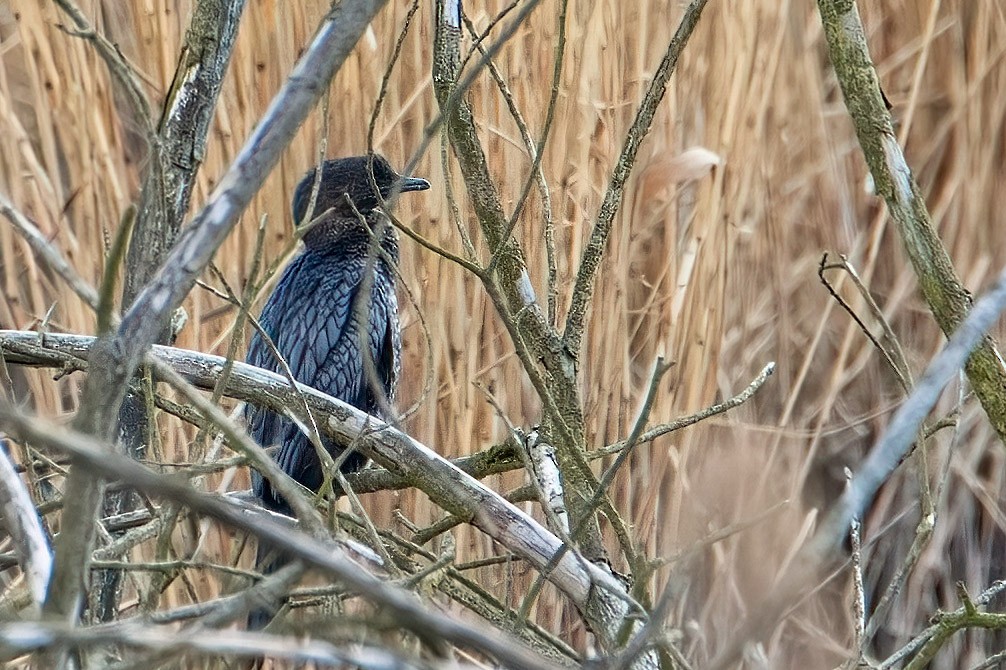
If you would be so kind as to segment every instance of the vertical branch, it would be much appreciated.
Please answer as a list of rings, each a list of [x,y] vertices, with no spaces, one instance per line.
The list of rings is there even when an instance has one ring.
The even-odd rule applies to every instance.
[[[233,48],[245,2],[241,0],[201,0],[194,5],[173,82],[167,94],[155,137],[149,140],[147,164],[134,230],[128,251],[121,305],[129,306],[160,265],[175,240],[189,206],[193,184],[204,155],[207,135]],[[120,439],[127,453],[141,459],[150,443],[151,419],[148,415],[146,400],[130,394],[123,402],[119,415]],[[104,622],[115,617],[121,573],[114,570],[97,573],[96,617]],[[135,497],[128,489],[106,496],[103,512],[107,516],[121,513],[134,506]],[[169,343],[173,336],[169,328],[158,335],[157,342]]]
[[[520,245],[506,234],[509,225],[496,186],[490,178],[486,156],[475,131],[472,110],[464,96],[467,87],[464,82],[459,86],[460,65],[461,9],[459,3],[440,0],[437,4],[434,45],[433,82],[446,130],[460,168],[479,223],[495,255],[499,257],[495,265],[494,279],[500,288],[508,311],[526,337],[532,358],[539,360],[549,376],[562,380],[567,387],[575,384],[572,362],[563,352],[558,336],[548,324],[533,288]],[[537,0],[530,0],[520,11],[493,48],[486,51],[484,60],[488,59],[516,30],[537,4]],[[523,360],[525,367],[538,364],[533,360]]]

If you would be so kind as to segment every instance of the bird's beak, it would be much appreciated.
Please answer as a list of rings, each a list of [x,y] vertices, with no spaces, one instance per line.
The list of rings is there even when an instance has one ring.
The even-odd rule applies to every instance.
[[[419,191],[430,189],[430,183],[425,179],[413,177],[402,177],[399,182],[400,186],[400,192]]]

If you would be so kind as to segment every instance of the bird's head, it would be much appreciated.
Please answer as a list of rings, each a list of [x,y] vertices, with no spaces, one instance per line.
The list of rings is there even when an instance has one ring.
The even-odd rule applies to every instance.
[[[296,187],[293,200],[293,212],[295,224],[302,225],[329,211],[337,218],[356,218],[357,212],[365,217],[379,206],[379,200],[374,188],[375,183],[382,199],[387,199],[394,193],[425,190],[430,188],[430,183],[424,179],[404,176],[397,173],[383,156],[372,154],[324,161],[318,186],[318,193],[312,211],[308,213],[316,180],[317,168],[310,170]],[[371,169],[374,178],[371,182]]]

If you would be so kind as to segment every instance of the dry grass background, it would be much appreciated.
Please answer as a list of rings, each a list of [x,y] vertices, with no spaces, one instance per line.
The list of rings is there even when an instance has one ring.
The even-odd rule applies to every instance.
[[[815,521],[815,514],[843,485],[842,467],[859,461],[901,395],[875,350],[818,283],[816,267],[824,251],[848,254],[876,296],[918,372],[943,340],[923,304],[883,208],[866,191],[865,168],[824,50],[816,7],[810,2],[711,2],[679,66],[632,176],[598,285],[582,368],[590,442],[597,448],[627,435],[657,353],[677,361],[652,411],[655,422],[676,418],[740,390],[768,360],[778,361],[778,373],[753,401],[728,416],[658,440],[637,452],[613,494],[652,556],[675,556],[718,529],[753,518],[782,501],[789,501],[755,526],[658,571],[654,584],[672,583],[680,593],[674,623],[683,630],[682,649],[701,666],[767,592]],[[1006,259],[1001,193],[1006,187],[1006,17],[1000,0],[868,0],[860,3],[881,77],[935,221],[965,283],[977,292]],[[62,19],[51,3],[0,1],[0,186],[92,282],[99,280],[107,239],[136,195],[143,163],[139,136],[92,48],[58,30]],[[679,2],[653,0],[644,3],[572,2],[555,128],[542,160],[558,222],[560,316],[566,304],[579,255],[635,107],[680,17]],[[476,385],[486,386],[516,425],[535,423],[539,409],[503,328],[476,280],[457,267],[405,241],[401,271],[417,304],[407,307],[403,407],[420,402],[405,428],[449,457],[473,452],[505,437],[505,426]],[[952,584],[962,578],[974,592],[1003,576],[1003,475],[1006,457],[975,402],[967,402],[958,432],[935,439],[933,453],[952,459],[936,532],[881,638],[885,649],[904,642],[939,607],[957,607]],[[328,111],[311,117],[215,260],[232,287],[245,281],[260,216],[268,216],[267,257],[274,258],[290,239],[289,196],[327,131],[329,156],[362,153],[375,93],[408,5],[392,1],[330,88]],[[327,3],[258,0],[247,8],[193,201],[199,207],[309,40]],[[171,81],[189,5],[163,0],[129,3],[92,1],[80,5],[139,70],[156,109]],[[0,225],[0,327],[31,329],[47,316],[50,329],[91,333],[95,322],[89,310],[37,262],[9,225]],[[851,645],[851,601],[844,572],[809,597],[763,646],[771,668],[833,667]],[[429,75],[431,9],[423,7],[405,44],[376,133],[375,147],[401,166],[437,110]],[[552,67],[556,3],[545,1],[496,60],[534,134],[543,122]],[[905,552],[917,519],[914,477],[908,472],[885,488],[867,524],[869,589],[881,588]],[[471,90],[476,117],[506,204],[515,201],[530,165],[515,125],[489,76]],[[400,218],[446,248],[461,249],[447,206],[436,147],[416,171],[435,183],[432,192],[401,200]],[[191,318],[177,345],[224,355],[235,313],[207,291],[196,289],[185,304]],[[49,372],[13,370],[13,393],[47,415],[72,413],[79,381],[72,377],[53,383]],[[421,494],[373,494],[364,501],[379,523],[390,523],[394,508],[424,526],[440,514]],[[545,262],[538,204],[524,215],[519,231],[543,296]],[[211,596],[226,587],[213,574],[190,571],[189,580],[164,592],[163,606]],[[156,460],[185,462],[193,432],[163,416]],[[934,667],[958,668],[981,659],[989,637],[959,636]],[[546,597],[536,613],[542,623],[576,640],[575,619]],[[495,553],[484,535],[458,530],[459,561]],[[231,535],[211,527],[200,550],[211,559],[230,561]],[[725,161],[717,170],[696,172],[685,149],[703,146]],[[173,541],[177,553],[190,552],[200,539],[180,533]],[[511,583],[502,568],[482,572],[485,583]],[[507,491],[523,481],[512,474],[489,483]],[[493,13],[472,6],[474,23],[485,28]],[[247,486],[242,472],[213,485]],[[418,315],[424,316],[432,338],[424,342]]]

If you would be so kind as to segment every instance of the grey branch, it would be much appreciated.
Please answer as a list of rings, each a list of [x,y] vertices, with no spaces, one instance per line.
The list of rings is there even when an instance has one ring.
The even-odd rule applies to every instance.
[[[47,537],[32,499],[22,480],[17,473],[7,449],[9,445],[0,436],[0,521],[5,527],[11,539],[22,569],[28,583],[33,602],[40,608],[43,604],[51,572],[52,556]]]
[[[206,139],[236,37],[245,0],[204,0],[194,4],[173,82],[167,94],[156,136],[149,137],[144,181],[127,255],[121,304],[128,307],[159,266],[176,238],[189,207],[193,184],[205,153]],[[119,413],[120,440],[126,453],[140,459],[151,440],[144,393],[125,398]],[[121,571],[104,571],[96,574],[95,615],[102,620],[112,620],[118,611]],[[107,494],[104,506],[104,514],[123,512],[137,504],[135,497],[127,490]],[[174,333],[170,327],[159,336],[159,341],[170,344]],[[103,295],[112,295],[115,274],[102,287]]]
[[[32,221],[13,205],[6,195],[0,193],[0,212],[8,219],[15,229],[29,245],[34,253],[44,260],[48,267],[61,277],[74,292],[88,305],[93,309],[97,309],[99,300],[97,291],[81,277],[63,255],[45,236]]]
[[[335,543],[319,541],[302,532],[292,532],[287,524],[259,515],[249,515],[235,505],[196,490],[187,483],[158,474],[129,458],[112,452],[108,444],[38,417],[24,414],[5,401],[0,400],[0,423],[8,427],[12,437],[52,450],[71,455],[77,467],[94,477],[127,481],[138,490],[174,501],[196,512],[255,535],[260,539],[282,548],[285,553],[330,575],[351,590],[361,594],[380,607],[404,628],[427,640],[443,640],[482,651],[513,667],[540,668],[558,667],[543,660],[514,639],[498,630],[487,633],[484,628],[462,623],[422,605],[412,593],[372,575],[351,559]],[[282,377],[268,373],[280,385],[286,384]],[[243,373],[235,366],[234,378]],[[359,412],[347,405],[342,405],[348,411]]]
[[[236,36],[240,18],[245,4],[244,0],[214,0],[195,3],[178,65],[158,127],[158,135],[153,139],[135,228],[130,247],[122,304],[128,306],[162,260],[176,237],[188,207],[193,183],[204,154],[206,138]]]
[[[614,218],[620,207],[625,185],[635,161],[638,150],[649,131],[656,110],[663,97],[668,82],[706,4],[706,0],[692,0],[688,7],[646,92],[627,135],[612,175],[588,243],[583,253],[577,274],[572,300],[563,335],[564,345],[574,356],[578,354],[586,321],[586,315],[593,292],[595,279]]]
[[[749,618],[730,644],[709,667],[714,668],[732,667],[748,640],[758,638],[770,629],[795,598],[813,583],[823,566],[834,559],[852,520],[861,517],[874,498],[878,489],[890,476],[913,444],[922,423],[932,409],[944,387],[964,365],[971,353],[1006,308],[1006,268],[988,292],[975,305],[939,355],[933,360],[909,397],[894,415],[886,430],[855,475],[843,495],[825,517],[813,538],[802,547],[793,562],[793,567],[765,603],[754,610],[758,614]]]
[[[264,656],[300,663],[310,662],[340,667],[357,667],[369,669],[391,669],[420,667],[386,649],[373,646],[355,645],[340,647],[325,641],[234,630],[188,630],[180,636],[175,628],[134,623],[74,629],[65,625],[48,622],[20,622],[0,625],[0,653],[11,656],[36,651],[54,645],[63,645],[80,648],[110,645],[123,645],[130,648],[174,652],[193,652],[206,655],[254,658]]]
[[[353,444],[368,456],[421,489],[438,505],[482,530],[508,549],[542,570],[563,546],[560,540],[525,513],[424,445],[380,420],[312,388],[300,385],[294,391],[285,377],[242,363],[234,363],[223,393],[229,397],[260,404],[276,411],[302,412],[303,402],[307,403],[321,430],[342,444]],[[599,596],[605,592],[618,599],[630,600],[623,587],[613,576],[571,551],[565,551],[562,559],[549,573],[549,578],[579,609],[594,607]],[[164,346],[153,346],[151,354],[170,366],[196,387],[208,390],[214,389],[226,361],[221,357]],[[94,337],[60,334],[45,334],[45,344],[60,349],[62,355],[84,360],[96,341]],[[0,342],[4,342],[5,356],[9,362],[27,361],[12,352],[8,343],[38,344],[37,333],[0,330]]]
[[[924,199],[898,142],[869,51],[864,27],[855,2],[848,0],[818,0],[829,53],[877,192],[886,202],[919,282],[920,290],[942,331],[948,338],[966,316],[972,298],[955,271],[951,259],[931,221]],[[975,393],[1000,439],[1006,441],[1006,365],[993,339],[987,335],[970,356],[965,369]]]

